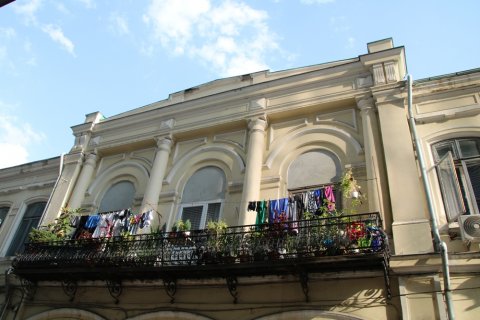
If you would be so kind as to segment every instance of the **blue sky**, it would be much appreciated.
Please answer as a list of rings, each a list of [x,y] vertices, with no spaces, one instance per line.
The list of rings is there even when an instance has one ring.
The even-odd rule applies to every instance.
[[[204,0],[68,0],[18,0],[0,9],[0,168],[53,157],[69,151],[74,141],[70,127],[82,123],[86,113],[100,111],[107,117],[167,98],[168,94],[220,78],[268,69],[275,71],[355,57],[367,52],[366,43],[392,37],[395,45],[406,47],[408,69],[415,79],[440,75],[479,67],[480,1],[472,1],[302,0],[230,0],[226,1]]]

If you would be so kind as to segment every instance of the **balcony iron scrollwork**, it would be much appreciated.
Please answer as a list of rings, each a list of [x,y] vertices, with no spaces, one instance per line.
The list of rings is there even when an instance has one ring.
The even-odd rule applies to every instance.
[[[384,275],[385,287],[386,285],[387,298],[390,300],[392,296],[390,283],[389,270],[389,258],[390,258],[387,252],[384,252],[384,259],[382,262],[383,269]]]
[[[167,278],[163,280],[165,290],[168,296],[171,298],[170,303],[172,303],[173,304],[175,300],[175,296],[177,289],[177,283],[176,279],[171,278]]]
[[[233,298],[234,298],[233,303],[235,303],[236,304],[238,300],[237,299],[238,291],[237,293],[237,288],[238,282],[237,277],[233,276],[227,276],[226,279],[227,286],[230,293]]]
[[[60,283],[62,284],[62,288],[65,294],[70,298],[69,300],[71,303],[74,299],[77,291],[78,285],[76,281],[68,280],[64,280]]]
[[[170,278],[165,281],[166,290],[173,303],[176,290],[176,278],[194,278],[217,277],[220,271],[223,275],[248,276],[284,273],[299,274],[299,270],[308,274],[313,272],[336,271],[340,263],[343,269],[375,269],[384,271],[387,295],[391,295],[389,286],[388,261],[389,254],[387,238],[382,229],[379,213],[364,214],[333,216],[315,216],[310,220],[290,221],[281,221],[268,224],[228,227],[217,232],[206,230],[193,230],[189,232],[170,232],[98,239],[80,239],[41,243],[35,242],[26,244],[24,252],[16,257],[13,264],[15,274],[33,281],[42,280],[97,280],[110,279],[113,270],[118,279],[159,279]],[[308,277],[301,276],[302,289],[308,299]],[[236,298],[235,280],[229,288],[231,295]],[[119,295],[115,289],[112,295],[117,301]],[[109,288],[118,288],[121,294],[121,286],[108,285]]]
[[[303,293],[305,297],[305,301],[308,302],[309,302],[309,293],[308,280],[309,282],[308,273],[305,271],[303,270],[299,272],[299,278]]]
[[[115,304],[118,304],[119,302],[119,298],[123,291],[123,289],[122,284],[120,280],[114,280],[108,279],[110,280],[106,280],[106,284],[110,295],[115,299]]]
[[[23,278],[21,278],[21,283],[25,297],[26,299],[31,301],[34,297],[37,289],[37,284],[35,281],[31,281],[27,279]]]

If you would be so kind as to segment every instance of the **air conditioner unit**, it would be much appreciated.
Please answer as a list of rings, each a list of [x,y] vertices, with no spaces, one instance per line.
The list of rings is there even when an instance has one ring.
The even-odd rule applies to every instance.
[[[462,239],[473,242],[480,242],[480,215],[462,215],[458,217],[458,221],[461,235]]]

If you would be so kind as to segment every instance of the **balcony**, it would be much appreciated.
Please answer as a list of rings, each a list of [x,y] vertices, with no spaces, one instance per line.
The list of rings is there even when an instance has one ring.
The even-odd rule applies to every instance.
[[[281,221],[270,224],[229,227],[219,230],[198,230],[187,232],[173,232],[150,234],[113,238],[71,240],[43,243],[26,243],[24,252],[16,256],[13,265],[15,274],[32,283],[42,280],[74,281],[91,280],[121,281],[131,279],[163,279],[165,283],[175,282],[178,278],[202,278],[225,277],[227,282],[240,276],[299,274],[301,278],[312,272],[337,272],[351,270],[383,270],[388,290],[388,246],[378,213],[363,214],[295,221]]]

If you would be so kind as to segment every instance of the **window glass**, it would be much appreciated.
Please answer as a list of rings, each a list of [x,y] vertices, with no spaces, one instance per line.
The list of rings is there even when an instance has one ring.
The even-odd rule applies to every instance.
[[[99,212],[103,212],[120,210],[130,208],[133,204],[135,193],[135,188],[132,182],[128,181],[122,181],[113,185],[105,194],[102,200],[99,208]]]
[[[218,221],[219,219],[221,204],[219,203],[209,203],[207,209],[207,213],[206,222],[211,221]]]
[[[224,172],[220,169],[216,167],[206,167],[199,170],[192,175],[187,182],[182,196],[181,219],[185,221],[190,220],[192,229],[203,229],[208,221],[217,221],[220,217],[222,204],[225,197],[226,179]]]
[[[471,163],[467,163],[467,169],[470,182],[472,187],[473,195],[473,199],[477,206],[477,209],[480,208],[480,162],[475,162]]]
[[[440,142],[432,146],[437,162],[437,171],[442,193],[444,203],[444,207],[449,221],[454,221],[460,213],[460,209],[463,205],[465,214],[479,214],[480,182],[480,138],[461,138]],[[448,169],[443,159],[450,152],[453,156],[448,165]],[[461,196],[453,195],[458,191],[454,184],[458,182]]]
[[[301,154],[289,165],[287,176],[287,189],[293,189],[313,185],[333,183],[339,181],[342,173],[340,163],[337,157],[333,154],[327,151],[313,151]]]
[[[26,210],[23,217],[19,227],[16,232],[14,237],[7,252],[7,256],[12,256],[19,252],[23,252],[24,248],[24,244],[26,241],[29,233],[32,228],[38,227],[39,222],[45,208],[47,202],[38,202],[29,205]]]
[[[203,206],[192,206],[188,207],[184,207],[182,214],[182,219],[183,221],[190,220],[191,224],[191,229],[195,230],[200,229]]]
[[[189,179],[183,192],[182,203],[206,201],[219,199],[223,199],[225,195],[225,181],[226,179],[223,171],[216,167],[205,167],[194,173]]]
[[[436,144],[435,146],[436,160],[438,161],[447,155],[448,152],[450,152],[452,156],[453,160],[457,158],[455,151],[454,144],[453,142],[448,142],[444,143]]]
[[[8,207],[0,207],[0,229],[2,225],[5,220],[10,208]]]
[[[454,163],[450,152],[440,160],[437,166],[437,171],[440,182],[445,208],[446,213],[449,221],[452,221],[465,212],[465,208],[462,194],[456,172]]]
[[[462,158],[475,157],[476,157],[480,156],[480,152],[478,144],[478,140],[461,140],[460,139],[459,144],[461,155]]]

